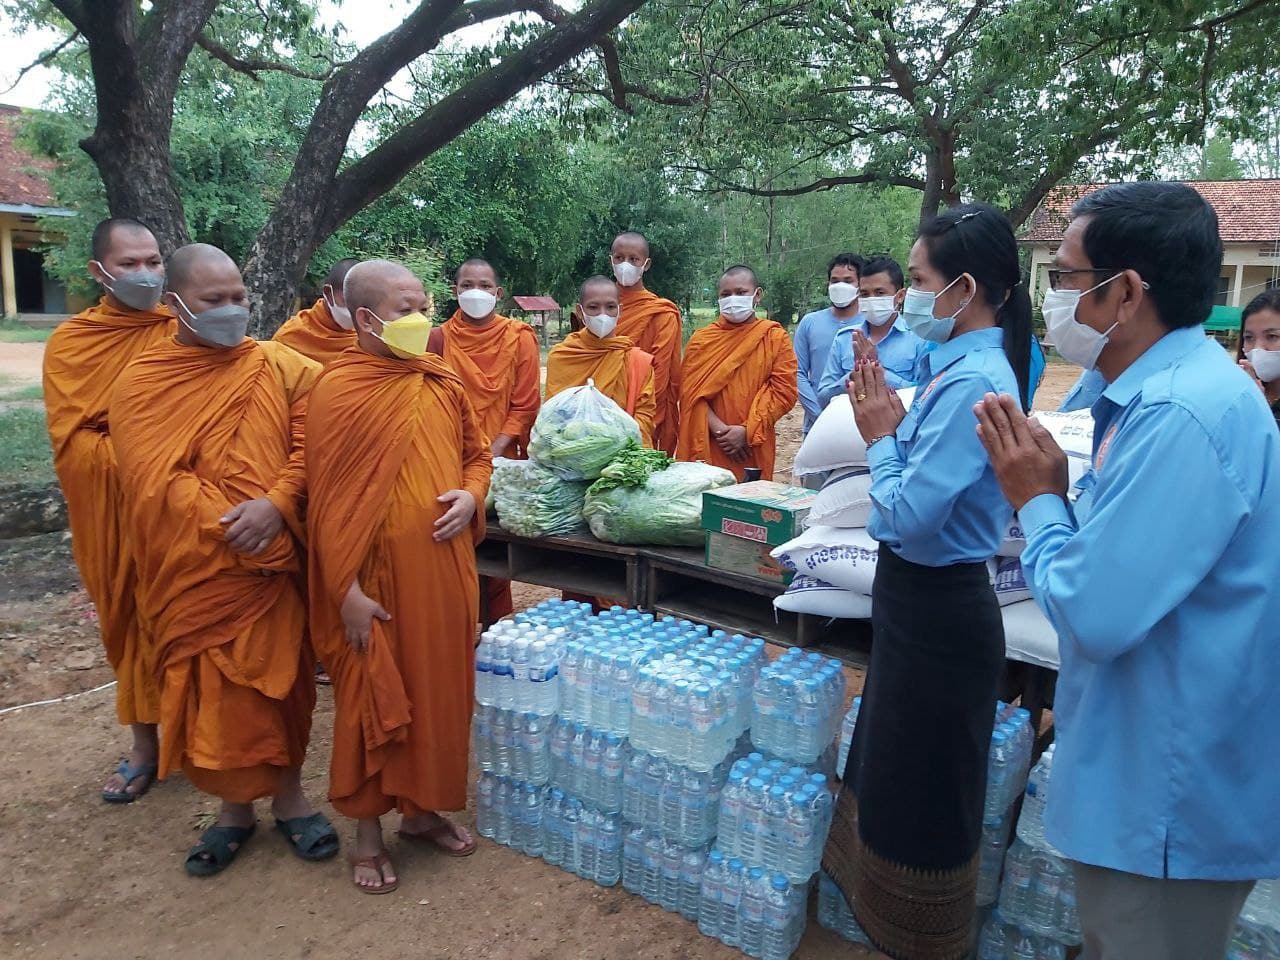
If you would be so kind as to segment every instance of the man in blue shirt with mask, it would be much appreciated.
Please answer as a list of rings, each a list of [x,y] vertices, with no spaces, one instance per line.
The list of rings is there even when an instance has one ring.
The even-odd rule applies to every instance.
[[[974,411],[998,478],[1027,534],[1022,563],[1034,597],[1059,632],[1061,666],[1055,706],[1058,740],[1046,823],[1048,839],[1073,862],[1086,960],[1206,960],[1223,957],[1237,915],[1256,878],[1280,877],[1280,588],[1280,436],[1258,388],[1204,332],[1223,257],[1216,216],[1202,197],[1186,185],[1145,182],[1106,187],[1079,200],[1056,257],[1044,309],[1050,336],[1063,357],[1101,375],[1091,469],[1068,497],[1066,460],[1042,426],[1023,417],[1013,398],[988,396]]]
[[[828,268],[828,295],[832,306],[805,315],[798,326],[794,338],[794,347],[798,363],[798,383],[801,403],[804,409],[804,433],[808,433],[826,403],[820,402],[817,394],[819,382],[828,360],[828,354],[838,330],[861,319],[859,304],[859,283],[863,260],[857,254],[840,253],[833,258]]]

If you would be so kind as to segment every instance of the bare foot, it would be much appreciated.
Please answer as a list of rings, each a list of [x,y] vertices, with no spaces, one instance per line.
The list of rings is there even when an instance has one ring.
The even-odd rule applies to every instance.
[[[279,775],[272,803],[272,814],[278,820],[289,820],[301,817],[307,817],[317,812],[316,808],[304,794],[301,782],[301,768],[284,768]]]
[[[399,832],[409,838],[431,842],[445,850],[456,854],[465,852],[475,847],[474,837],[466,829],[435,812],[429,812],[421,815],[403,818]]]

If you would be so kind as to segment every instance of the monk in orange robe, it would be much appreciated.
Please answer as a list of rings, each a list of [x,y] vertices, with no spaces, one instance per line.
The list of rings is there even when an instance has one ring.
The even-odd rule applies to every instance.
[[[277,330],[272,339],[325,366],[356,343],[350,313],[346,305],[342,291],[346,274],[357,261],[353,259],[342,259],[332,266],[322,287],[322,296],[311,307],[304,309],[290,318]]]
[[[473,836],[438,813],[465,809],[478,592],[474,545],[484,536],[484,503],[493,461],[462,382],[442,358],[431,353],[429,301],[418,278],[398,264],[378,259],[357,264],[347,276],[346,291],[360,345],[330,366],[313,393],[306,425],[311,625],[314,641],[334,680],[335,706],[330,798],[337,811],[358,821],[352,882],[365,893],[387,893],[399,885],[383,840],[380,816],[397,808],[402,838],[428,843],[449,856],[466,856],[476,849]]]
[[[131,728],[133,747],[101,788],[104,801],[130,803],[148,790],[157,775],[159,696],[153,673],[150,639],[136,605],[136,575],[127,526],[122,522],[116,462],[112,446],[107,404],[121,371],[137,356],[174,333],[174,315],[159,302],[164,290],[164,263],[155,236],[141,222],[124,218],[103,220],[94,229],[89,273],[105,290],[100,302],[58,326],[44,352],[44,398],[56,472],[68,507],[73,552],[84,588],[95,605],[101,639],[117,681],[116,708],[118,722]]]
[[[550,352],[547,363],[546,394],[548,399],[567,389],[584,385],[591,379],[596,388],[615,402],[636,420],[645,446],[652,448],[656,413],[653,357],[635,346],[629,338],[616,335],[615,330],[619,321],[620,303],[618,288],[614,282],[603,276],[593,276],[582,285],[571,321],[574,331]]]
[[[483,259],[473,258],[458,266],[452,291],[460,307],[443,326],[444,359],[463,382],[473,406],[481,432],[488,438],[493,458],[525,459],[530,430],[539,410],[541,385],[541,360],[537,337],[531,325],[497,315],[495,306],[505,295],[495,268]],[[487,583],[485,619],[489,623],[513,614],[510,580],[490,578]]]
[[[611,248],[612,268],[620,290],[621,313],[616,333],[632,340],[635,346],[653,356],[656,409],[654,428],[654,447],[672,455],[676,452],[679,419],[678,407],[681,385],[681,350],[683,326],[680,310],[674,302],[660,297],[646,289],[644,275],[652,265],[649,244],[644,236],[635,232],[623,232],[616,237]]]
[[[185,869],[194,876],[209,876],[227,867],[255,830],[254,800],[270,795],[277,828],[300,858],[315,860],[335,856],[339,840],[331,825],[304,797],[300,778],[315,700],[312,659],[304,639],[306,618],[300,538],[305,484],[302,441],[307,398],[320,366],[279,343],[247,340],[247,292],[235,263],[216,247],[193,243],[169,257],[167,301],[178,317],[178,333],[134,361],[121,375],[110,410],[123,499],[137,562],[144,615],[153,628],[156,667],[160,681],[160,776],[179,768],[197,788],[222,800],[220,815],[188,855]]]
[[[741,482],[747,467],[760,468],[763,479],[773,479],[776,450],[776,423],[795,406],[798,398],[798,364],[790,340],[779,323],[755,317],[762,293],[753,269],[734,265],[723,274],[718,285],[720,315],[714,323],[694,334],[685,351],[681,400],[681,421],[677,459],[685,461],[703,461],[732,470]]]

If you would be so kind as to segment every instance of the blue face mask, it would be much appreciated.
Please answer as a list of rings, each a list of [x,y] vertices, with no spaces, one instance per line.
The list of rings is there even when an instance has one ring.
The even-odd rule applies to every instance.
[[[909,331],[926,341],[934,343],[944,343],[951,338],[957,316],[968,306],[968,299],[951,316],[939,318],[934,316],[934,311],[938,297],[962,278],[958,277],[937,293],[920,290],[914,287],[907,290],[903,306],[900,313]]]

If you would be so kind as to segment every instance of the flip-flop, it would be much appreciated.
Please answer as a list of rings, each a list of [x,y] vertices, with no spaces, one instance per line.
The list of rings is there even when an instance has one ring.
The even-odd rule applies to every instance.
[[[147,793],[153,784],[158,772],[158,765],[154,762],[131,765],[127,758],[123,758],[114,772],[125,780],[125,787],[120,790],[110,790],[103,788],[100,795],[105,802],[113,804],[127,804],[135,801]],[[136,792],[130,793],[128,788],[145,776],[145,784]]]
[[[385,849],[378,854],[362,858],[351,855],[347,858],[353,870],[352,877],[352,884],[362,893],[373,895],[380,895],[390,893],[398,889],[399,883],[398,875],[394,881],[387,881],[383,872],[383,867],[392,864],[388,855]],[[359,884],[354,877],[354,869],[362,866],[377,873],[383,880],[382,885],[377,887],[370,887]]]
[[[448,856],[458,858],[464,858],[474,854],[477,848],[477,842],[473,836],[466,846],[457,849],[452,848],[441,842],[441,838],[446,834],[456,839],[461,839],[454,831],[455,825],[451,822],[442,818],[440,823],[422,832],[407,832],[402,829],[397,832],[400,837],[407,840],[429,843],[442,853]]]
[[[315,677],[314,682],[318,685],[328,686],[332,685],[332,678],[325,668],[318,663],[315,668]]]
[[[212,826],[202,834],[198,843],[190,850],[185,863],[187,873],[196,877],[209,877],[221,872],[234,861],[256,829],[255,824],[248,827],[220,826]]]
[[[321,813],[317,812],[312,815],[275,821],[275,829],[282,834],[291,848],[297,856],[306,861],[317,862],[332,859],[340,850],[340,840],[330,821]]]

